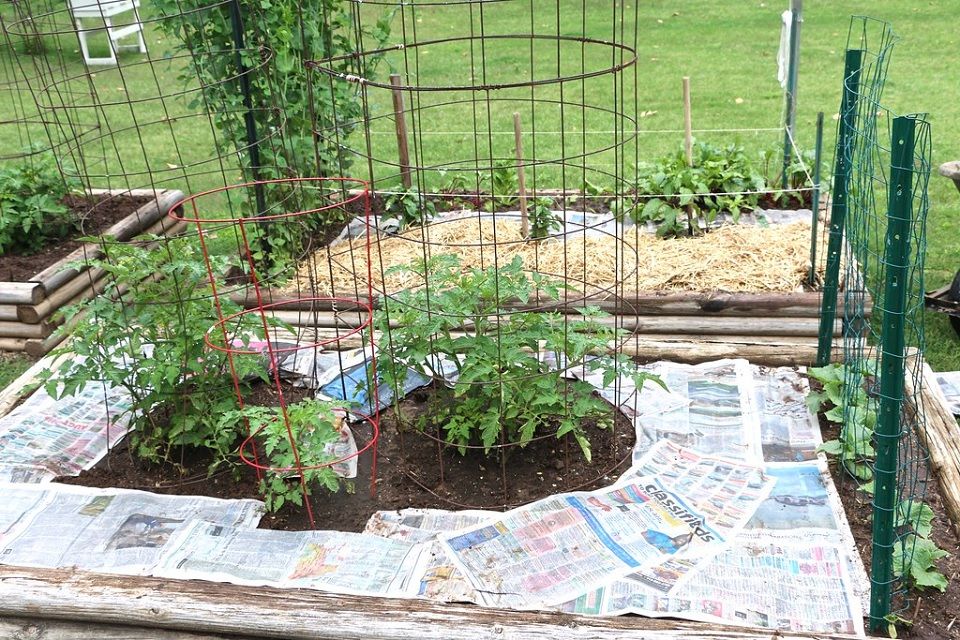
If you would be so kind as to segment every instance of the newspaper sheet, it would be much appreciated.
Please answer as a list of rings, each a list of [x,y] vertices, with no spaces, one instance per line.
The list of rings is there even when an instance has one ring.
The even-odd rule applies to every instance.
[[[809,391],[808,380],[790,367],[772,368],[753,366],[755,393],[755,404],[760,414],[761,440],[763,458],[766,463],[787,463],[817,460],[817,449],[822,442],[819,425],[816,416],[810,412],[804,401]]]
[[[637,444],[634,451],[634,461],[639,460],[657,441],[668,440],[707,455],[716,455],[731,459],[758,462],[762,459],[760,417],[755,402],[753,372],[746,360],[721,360],[697,365],[685,365],[668,362],[655,363],[650,368],[661,377],[672,395],[686,398],[686,404],[660,412],[644,412],[634,418],[637,435]]]
[[[630,574],[603,587],[585,593],[557,607],[562,611],[591,615],[620,615],[628,613],[760,626],[798,631],[863,633],[862,608],[866,577],[845,525],[835,511],[838,497],[830,492],[829,474],[820,462],[768,466],[763,474],[776,482],[769,496],[762,502],[745,528],[734,536],[729,547],[715,557],[692,563],[677,557],[651,571]],[[647,471],[662,469],[675,462],[675,472],[690,468],[699,456],[688,452],[671,459],[675,444],[661,443],[640,467]],[[675,580],[677,569],[687,571],[686,580]],[[677,474],[682,482],[684,473]]]
[[[582,598],[578,606],[585,608],[591,607],[605,615],[639,614],[748,625],[795,631],[851,633],[863,634],[862,615],[859,599],[852,590],[844,550],[818,530],[775,533],[754,531],[741,533],[734,545],[709,562],[690,580],[668,595],[656,592],[637,582],[626,580],[616,582],[604,592],[596,592]]]
[[[153,574],[162,577],[181,579],[199,579],[239,584],[307,588],[354,595],[401,596],[406,594],[420,555],[426,550],[425,545],[371,535],[332,531],[311,531],[291,532],[226,526],[193,520],[166,545],[161,562]]]
[[[82,470],[91,468],[126,434],[129,421],[130,398],[124,390],[107,386],[101,383],[89,383],[76,395],[57,401],[42,388],[33,393],[24,403],[0,419],[0,459],[4,466],[10,465],[42,468],[55,475],[77,476]],[[15,481],[44,481],[50,475],[41,473],[25,474],[5,470],[0,476]]]
[[[718,552],[733,529],[710,520],[689,505],[685,498],[667,489],[658,477],[643,477],[620,482],[610,487],[591,492],[559,494],[502,514],[495,521],[450,534],[441,534],[440,540],[457,565],[483,597],[485,604],[518,608],[542,607],[565,602],[619,577],[658,565],[676,555],[686,559],[708,557]]]
[[[683,448],[670,441],[660,441],[620,479],[625,480],[647,476],[657,477],[673,491],[677,493],[690,505],[720,529],[728,539],[751,520],[760,505],[765,504],[775,481],[765,474],[762,468],[721,458],[704,456]],[[670,591],[688,575],[703,559],[678,557],[633,574],[629,577],[662,593]]]
[[[9,464],[0,463],[0,483],[27,483],[38,484],[50,482],[59,475],[54,471],[41,465]]]
[[[19,566],[42,567],[71,567],[115,573],[146,574],[158,560],[163,546],[182,526],[185,521],[200,518],[226,525],[247,527],[256,526],[263,512],[263,504],[255,500],[223,500],[211,498],[161,495],[138,491],[114,489],[93,489],[57,484],[36,485],[9,484],[0,486],[4,499],[0,508],[0,563]]]
[[[454,531],[490,521],[501,514],[497,512],[473,510],[455,512],[432,509],[406,509],[398,511],[380,511],[375,513],[367,523],[364,533],[390,538],[430,544],[426,552],[420,555],[420,561],[413,572],[414,578],[410,581],[407,595],[445,602],[466,602],[481,603],[480,597],[453,562],[436,537],[441,533]]]
[[[952,372],[937,372],[935,375],[937,381],[950,406],[951,412],[955,415],[960,415],[960,371],[954,371]]]

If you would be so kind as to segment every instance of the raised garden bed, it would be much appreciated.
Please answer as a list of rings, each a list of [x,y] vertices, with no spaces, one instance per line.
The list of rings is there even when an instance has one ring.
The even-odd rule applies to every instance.
[[[34,256],[5,256],[0,259],[0,277],[11,279],[0,282],[0,350],[23,351],[35,358],[46,354],[63,339],[63,335],[54,333],[61,321],[54,316],[61,308],[86,300],[103,291],[107,283],[102,270],[85,268],[82,261],[100,255],[98,245],[67,241],[55,243]],[[166,215],[172,206],[184,196],[176,190],[124,192],[93,192],[92,197],[103,197],[102,203],[92,207],[97,216],[83,232],[77,233],[75,237],[97,234],[125,241],[144,234],[175,235],[186,227]],[[90,208],[90,203],[84,198],[74,203],[83,210]]]

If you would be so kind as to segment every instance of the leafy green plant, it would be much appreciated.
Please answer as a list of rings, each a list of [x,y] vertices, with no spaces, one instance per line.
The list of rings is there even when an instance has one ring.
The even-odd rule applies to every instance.
[[[873,478],[872,462],[876,454],[873,442],[874,431],[877,421],[875,402],[871,402],[861,384],[852,392],[847,388],[851,380],[860,381],[873,370],[863,365],[850,365],[832,364],[824,367],[808,369],[808,374],[823,384],[823,391],[809,394],[807,400],[808,407],[817,412],[824,408],[827,403],[832,406],[823,414],[828,420],[840,425],[839,438],[822,443],[820,449],[826,453],[837,456],[846,472],[860,481],[869,483]],[[872,486],[868,484],[861,488],[872,492]],[[859,367],[855,372],[852,367]]]
[[[306,399],[286,407],[290,432],[279,407],[246,406],[243,410],[227,412],[221,421],[223,430],[239,429],[242,425],[249,425],[249,430],[260,440],[269,463],[275,470],[267,470],[259,485],[267,510],[275,513],[287,503],[303,507],[304,487],[308,496],[317,484],[332,492],[338,492],[342,481],[329,465],[336,460],[331,447],[339,440],[342,422],[329,403],[316,399]],[[290,441],[291,433],[296,444],[296,456]],[[297,470],[297,456],[302,470],[302,480]]]
[[[429,288],[410,289],[398,293],[375,319],[376,329],[389,333],[389,348],[383,349],[379,363],[384,382],[395,388],[402,385],[410,370],[442,381],[444,361],[456,369],[457,379],[451,390],[439,384],[433,405],[417,425],[421,430],[432,424],[443,429],[447,440],[463,454],[471,446],[482,447],[487,454],[501,439],[524,446],[543,431],[554,431],[559,439],[568,435],[575,439],[588,462],[592,456],[585,429],[587,420],[601,429],[609,425],[613,408],[595,394],[588,383],[578,380],[568,381],[540,355],[551,355],[554,361],[602,372],[604,386],[613,382],[619,372],[633,377],[639,389],[646,379],[660,380],[640,371],[624,355],[606,355],[608,342],[617,336],[617,330],[600,322],[603,313],[596,307],[581,308],[579,318],[567,321],[557,312],[507,313],[509,302],[527,303],[535,293],[540,301],[557,300],[565,285],[536,273],[526,275],[519,257],[499,269],[462,269],[457,256],[441,253],[427,262],[393,269],[409,272],[430,283]]]
[[[519,186],[519,179],[515,164],[508,160],[501,160],[496,162],[490,174],[490,185],[491,197],[487,204],[487,210],[494,211],[499,208],[512,207],[518,202]]]
[[[720,211],[729,211],[736,222],[743,210],[754,208],[759,201],[759,193],[768,187],[764,176],[747,157],[742,147],[734,144],[721,148],[698,141],[694,146],[694,165],[689,167],[683,148],[652,163],[642,163],[637,168],[636,189],[644,204],[624,210],[622,214],[630,215],[638,224],[649,220],[664,227],[660,236],[678,235],[677,231],[684,228],[682,220],[688,206],[708,223],[712,222]],[[686,230],[691,233],[695,232],[691,222],[687,223]]]
[[[351,159],[339,142],[348,136],[362,118],[361,100],[354,83],[311,81],[307,61],[333,59],[334,72],[355,73],[353,58],[340,57],[359,49],[350,38],[354,31],[349,0],[239,0],[215,4],[200,0],[153,0],[160,18],[153,23],[176,44],[176,53],[191,61],[181,71],[181,80],[190,87],[200,85],[203,91],[193,92],[190,107],[208,111],[219,133],[217,137],[221,152],[237,157],[246,180],[344,175]],[[275,272],[283,272],[296,257],[305,233],[323,225],[342,222],[330,211],[304,225],[282,224],[258,230],[257,259]],[[317,192],[284,182],[260,187],[268,208],[282,206],[283,211],[304,211],[316,208]],[[389,12],[358,37],[371,39],[366,49],[375,49],[387,41],[391,16]],[[237,50],[231,11],[236,9],[245,48]],[[248,116],[259,138],[271,143],[252,145],[248,135]],[[373,74],[381,57],[372,56],[365,61],[364,73]],[[252,193],[246,211],[257,214]],[[254,163],[254,148],[260,160]]]
[[[62,174],[52,153],[43,153],[35,155],[20,163],[0,168],[0,256],[7,253],[26,254],[37,252],[49,240],[64,237],[79,227],[79,221],[63,202],[67,195],[80,189],[79,182]]]
[[[402,230],[414,226],[422,226],[430,221],[437,213],[434,203],[413,190],[402,190],[390,194],[384,201],[384,214],[397,219]]]
[[[205,347],[204,335],[218,320],[203,261],[189,242],[173,240],[165,247],[152,248],[139,244],[107,242],[102,245],[105,257],[90,261],[90,267],[104,269],[110,282],[103,294],[65,309],[66,320],[78,320],[72,339],[60,352],[72,354],[55,370],[43,374],[47,391],[57,399],[77,394],[89,382],[102,381],[124,389],[131,395],[134,429],[131,433],[131,449],[138,457],[151,461],[171,461],[174,448],[193,447],[206,450],[213,456],[210,471],[221,465],[235,463],[238,431],[221,428],[220,415],[238,407],[225,354]],[[233,367],[241,379],[265,374],[258,357],[234,357]],[[251,323],[234,325],[237,341],[255,337],[258,324],[250,315]],[[241,309],[226,297],[219,299],[224,315],[236,313]],[[225,261],[213,259],[214,268],[225,268]]]
[[[554,211],[554,201],[548,197],[539,196],[533,199],[528,211],[528,216],[531,239],[541,239],[547,237],[552,232],[562,229],[563,225],[560,218]]]
[[[930,539],[913,534],[909,534],[895,545],[893,557],[894,575],[904,579],[912,586],[920,588],[935,588],[942,592],[946,590],[948,583],[946,576],[936,567],[935,561],[948,556],[948,552],[941,549]]]
[[[439,190],[443,193],[460,193],[469,191],[472,188],[476,188],[477,182],[477,176],[469,176],[468,173],[461,171],[456,171],[438,170],[441,180]]]
[[[799,155],[793,154],[786,170],[787,179],[786,183],[788,191],[782,190],[783,180],[782,151],[778,149],[768,149],[761,152],[761,171],[767,177],[768,183],[773,191],[773,198],[780,206],[801,205],[804,201],[802,193],[796,193],[797,189],[806,189],[812,187],[812,176],[815,157],[814,151],[803,151]]]
[[[841,425],[840,438],[823,443],[820,448],[826,453],[837,456],[846,471],[858,480],[868,482],[860,488],[872,493],[874,447],[873,434],[877,419],[876,410],[869,401],[867,393],[860,386],[852,393],[846,387],[850,382],[877,375],[875,360],[844,365],[836,364],[808,369],[808,374],[822,383],[823,391],[809,393],[807,400],[808,407],[815,412],[831,405],[824,415],[830,421]],[[935,561],[948,555],[930,539],[934,517],[934,511],[920,500],[906,499],[898,503],[893,527],[901,534],[893,554],[894,574],[916,587],[933,587],[943,591],[947,585],[946,577],[935,567]],[[897,619],[889,624],[894,632]]]

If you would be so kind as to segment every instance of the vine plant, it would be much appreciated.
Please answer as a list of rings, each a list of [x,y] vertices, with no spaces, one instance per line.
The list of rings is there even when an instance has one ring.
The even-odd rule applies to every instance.
[[[621,373],[631,376],[639,389],[647,379],[662,384],[658,377],[642,372],[622,354],[604,356],[617,331],[598,321],[604,315],[598,307],[579,308],[580,318],[565,321],[558,312],[509,312],[509,302],[527,303],[535,291],[540,301],[557,300],[565,284],[537,273],[527,274],[519,257],[501,268],[462,268],[456,255],[440,254],[426,262],[392,269],[415,274],[430,287],[402,291],[385,303],[387,313],[378,314],[374,324],[389,337],[390,348],[383,350],[379,364],[384,383],[399,388],[411,370],[441,382],[444,378],[444,363],[456,369],[457,378],[451,389],[439,384],[435,404],[416,426],[421,430],[433,425],[441,426],[448,441],[464,455],[469,447],[480,447],[488,454],[501,439],[524,446],[541,433],[554,430],[558,439],[568,435],[577,442],[587,462],[592,458],[584,421],[602,428],[610,426],[613,408],[593,393],[593,387],[581,380],[565,381],[557,362],[601,372],[606,387]]]
[[[362,116],[361,99],[353,83],[316,81],[307,68],[307,61],[339,57],[355,50],[349,0],[229,0],[212,4],[203,0],[153,0],[161,19],[153,23],[176,43],[177,54],[189,54],[190,64],[181,70],[181,81],[202,87],[189,106],[208,110],[219,133],[218,142],[223,152],[237,155],[246,180],[343,175],[351,161],[337,142],[349,135]],[[343,220],[330,218],[332,211],[326,217],[314,216],[306,226],[274,225],[255,244],[261,252],[256,257],[282,269],[295,259],[304,233]],[[288,184],[264,186],[267,205],[282,203],[285,211],[316,209],[311,191],[294,189]],[[390,12],[361,34],[382,46],[389,35]],[[250,144],[246,119],[250,113],[261,144]],[[245,48],[237,50],[234,20],[238,23]],[[354,72],[347,59],[336,70],[346,73]],[[253,166],[252,147],[260,153],[258,166]],[[380,58],[373,59],[367,73],[372,73]]]
[[[840,425],[839,438],[824,443],[819,449],[837,457],[844,470],[863,484],[859,489],[873,494],[874,429],[878,420],[875,404],[860,384],[852,391],[846,387],[853,381],[876,378],[876,362],[871,360],[808,369],[808,374],[822,384],[822,391],[809,393],[807,400],[808,407],[816,413],[824,410],[825,419]],[[948,555],[931,538],[934,514],[931,508],[920,500],[904,499],[897,506],[894,526],[899,535],[894,550],[893,564],[895,575],[917,588],[932,587],[944,592],[947,586],[947,578],[935,567],[935,561]]]

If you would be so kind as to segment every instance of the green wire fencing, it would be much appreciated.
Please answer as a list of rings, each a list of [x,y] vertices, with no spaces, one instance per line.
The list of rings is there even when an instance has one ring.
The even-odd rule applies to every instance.
[[[880,103],[892,49],[897,37],[888,23],[864,17],[851,19],[838,130],[818,365],[825,367],[832,357],[829,330],[836,320],[837,292],[842,283],[841,316],[843,325],[842,364],[817,375],[825,378],[824,393],[835,407],[825,417],[839,425],[834,438],[823,445],[826,452],[835,456],[842,482],[855,482],[855,491],[872,510],[870,623],[873,630],[883,628],[909,607],[910,587],[941,586],[932,567],[936,546],[929,540],[932,511],[923,501],[931,478],[924,441],[924,414],[919,395],[905,394],[905,383],[920,387],[922,360],[915,355],[924,351],[923,300],[926,215],[928,211],[927,189],[931,165],[930,127],[922,115],[897,116]]]

